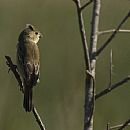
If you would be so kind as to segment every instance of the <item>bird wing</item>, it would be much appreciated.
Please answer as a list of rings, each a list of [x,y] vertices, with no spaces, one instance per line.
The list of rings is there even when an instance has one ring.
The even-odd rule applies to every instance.
[[[30,83],[34,85],[36,85],[37,81],[39,77],[39,50],[37,46],[38,45],[36,45],[29,43],[27,44],[25,44],[19,45],[17,54],[18,56],[19,63],[21,67],[20,67],[22,70],[22,74],[23,78],[26,83],[26,84],[30,84]]]

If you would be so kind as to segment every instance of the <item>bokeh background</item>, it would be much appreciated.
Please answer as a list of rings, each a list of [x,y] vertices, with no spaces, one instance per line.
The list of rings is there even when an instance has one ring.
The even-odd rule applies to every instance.
[[[0,130],[28,130],[26,129],[35,130],[39,130],[39,129],[31,113],[26,113],[23,108],[22,105],[23,96],[20,91],[17,83],[12,73],[8,73],[8,68],[5,63],[4,55],[10,55],[16,64],[16,45],[19,33],[24,28],[26,23],[30,23],[36,26],[44,35],[39,44],[41,56],[41,72],[40,83],[34,89],[34,102],[46,126],[47,130],[83,130],[84,104],[84,92],[85,66],[83,56],[83,50],[79,32],[78,23],[75,5],[72,0],[4,0],[0,0],[0,84]],[[113,82],[115,82],[130,74],[130,34],[121,34],[120,32],[105,51],[98,57],[96,72],[96,89],[98,93],[109,84],[109,73],[110,49],[113,48],[113,62],[114,66],[113,71]],[[95,115],[95,120],[94,124],[95,130],[101,130],[105,129],[108,122],[112,125],[119,124],[130,118],[130,83],[128,83],[113,91],[96,102]],[[114,29],[126,14],[130,8],[130,0],[102,0],[100,23],[100,30]],[[83,11],[84,13],[85,25],[87,33],[87,40],[89,41],[91,14],[92,5]],[[104,35],[99,37],[98,43],[98,47],[102,44],[109,35]],[[123,26],[124,29],[130,29],[130,18]],[[83,3],[87,0],[83,0],[82,3]]]

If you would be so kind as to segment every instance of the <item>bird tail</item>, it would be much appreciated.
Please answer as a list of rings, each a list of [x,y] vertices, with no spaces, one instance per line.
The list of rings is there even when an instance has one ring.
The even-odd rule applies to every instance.
[[[29,86],[26,86],[24,92],[24,97],[23,106],[26,111],[26,112],[30,112],[32,109],[32,88],[29,88]]]

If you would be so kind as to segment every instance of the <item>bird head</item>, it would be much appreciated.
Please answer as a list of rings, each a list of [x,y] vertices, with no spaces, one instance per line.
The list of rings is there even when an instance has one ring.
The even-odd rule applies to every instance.
[[[38,42],[42,36],[43,35],[39,32],[41,31],[38,31],[38,29],[34,27],[34,26],[30,24],[26,24],[26,25],[25,29],[21,32],[19,37],[19,41],[27,42],[31,42],[37,44],[35,43],[39,43]]]

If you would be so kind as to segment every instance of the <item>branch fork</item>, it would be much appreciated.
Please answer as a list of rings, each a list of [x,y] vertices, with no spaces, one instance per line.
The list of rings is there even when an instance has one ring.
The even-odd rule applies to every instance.
[[[105,89],[99,93],[95,95],[95,78],[96,72],[95,74],[96,62],[97,58],[101,52],[105,49],[114,38],[116,36],[117,32],[130,32],[130,30],[121,30],[121,28],[126,21],[127,21],[130,16],[130,10],[128,13],[119,24],[116,29],[111,30],[99,31],[99,20],[100,12],[101,0],[90,0],[87,2],[82,6],[81,5],[80,0],[72,0],[75,2],[77,9],[77,14],[78,18],[79,26],[80,33],[83,46],[84,54],[85,66],[86,71],[85,92],[85,99],[84,125],[84,130],[93,130],[93,119],[95,103],[95,100],[105,95],[114,89],[122,85],[130,80],[130,76],[128,76],[117,82],[113,84],[112,83],[112,52],[111,50],[110,61],[110,77],[109,86]],[[84,24],[83,15],[82,17],[82,12],[86,7],[92,3],[93,2],[92,22],[91,27],[90,43],[90,47],[88,49],[88,44],[87,42],[85,29]],[[97,43],[99,35],[107,34],[108,33],[112,33],[108,39],[105,42],[98,50],[97,48]],[[110,130],[108,124],[107,129],[108,130]],[[120,128],[119,130],[121,130]]]

